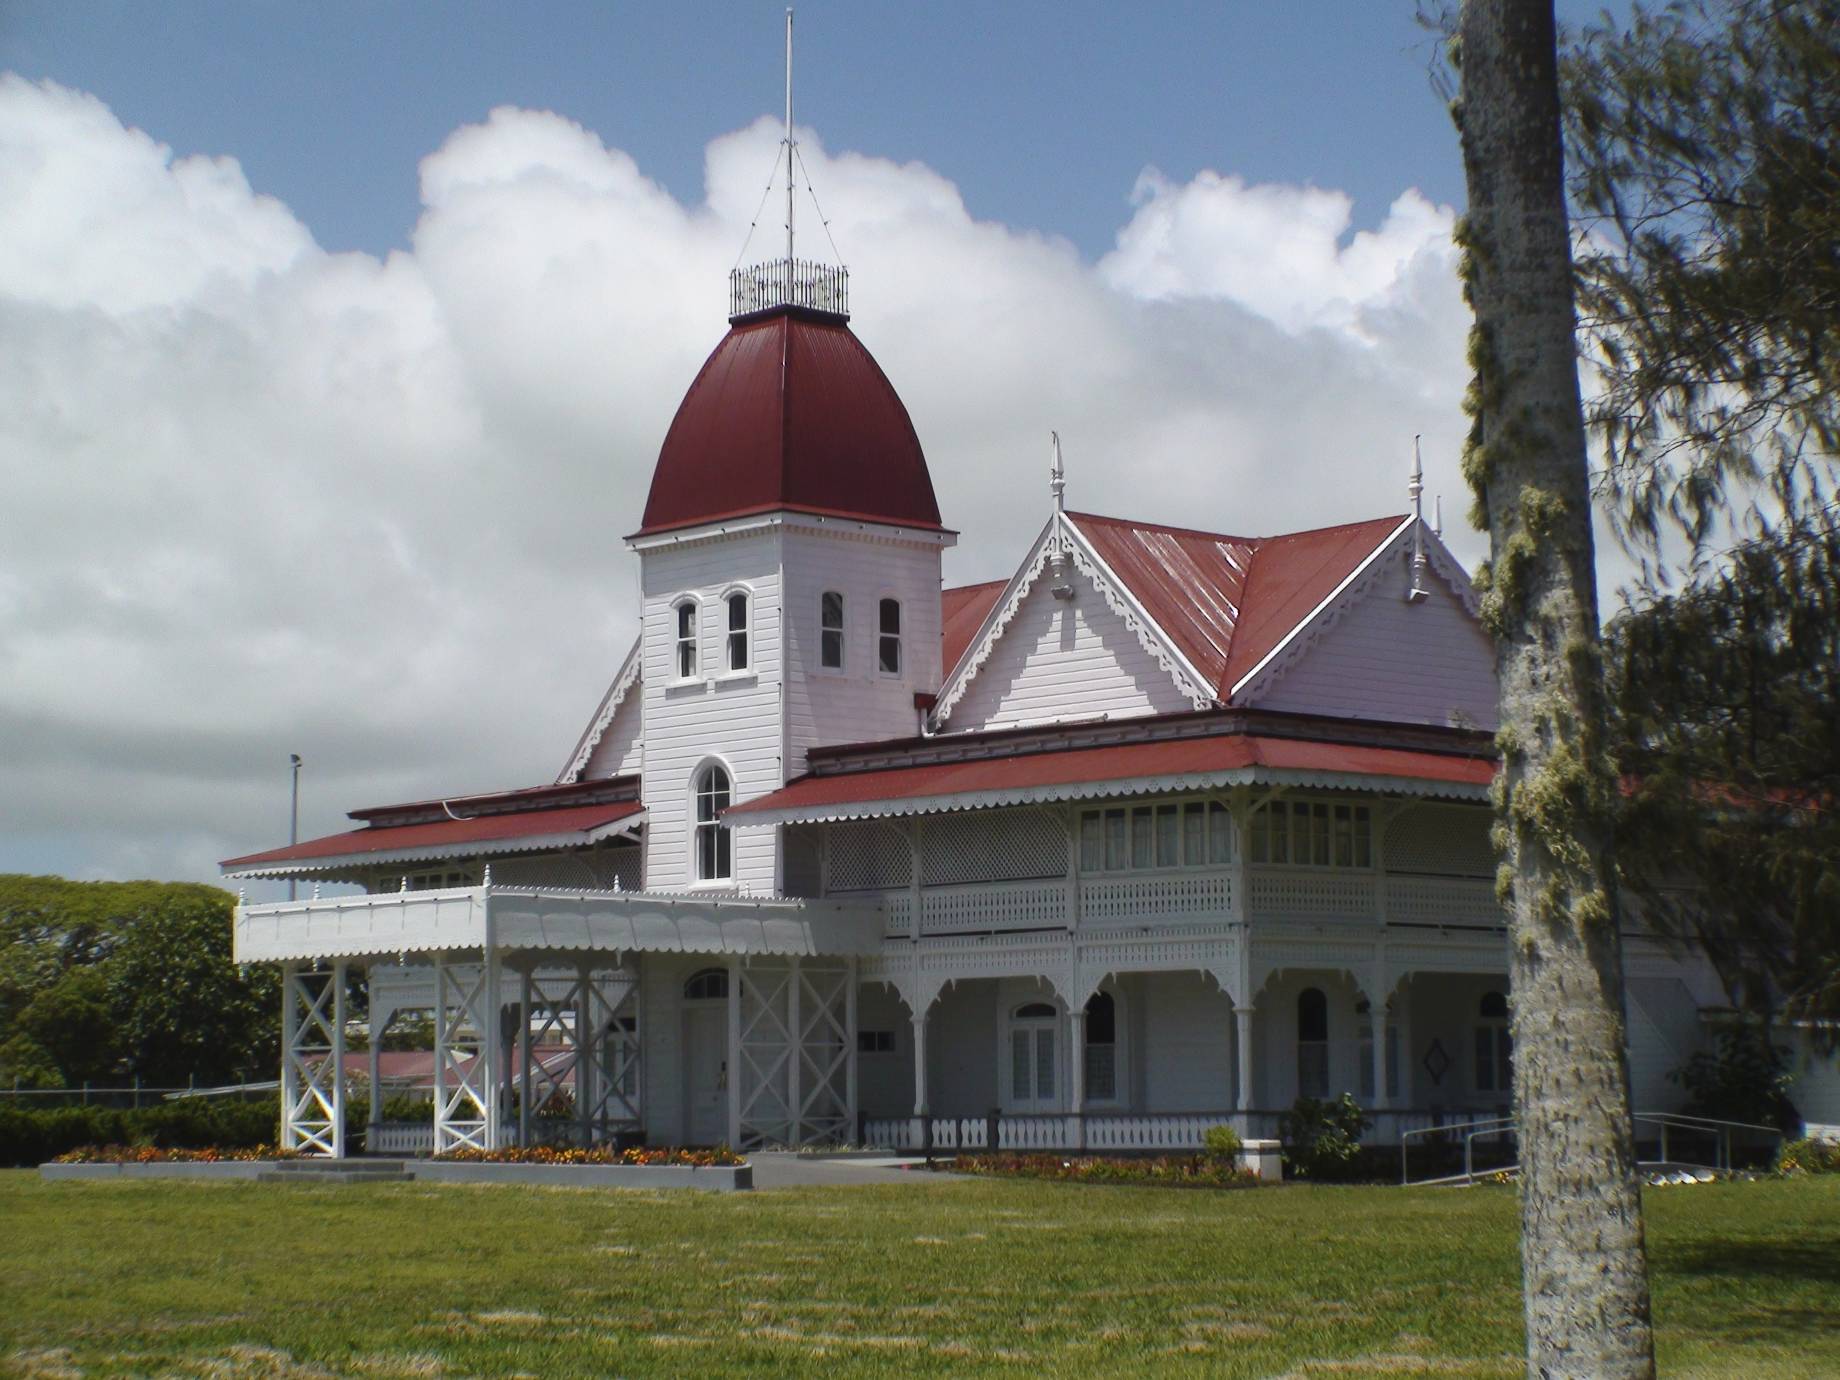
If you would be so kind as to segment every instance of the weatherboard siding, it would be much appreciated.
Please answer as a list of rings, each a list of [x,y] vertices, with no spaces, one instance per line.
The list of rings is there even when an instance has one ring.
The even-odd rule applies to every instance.
[[[1179,690],[1172,676],[1143,646],[1138,636],[1089,580],[1072,570],[1062,579],[1045,570],[1028,593],[946,722],[949,730],[962,732],[1060,720],[1133,717],[1193,709],[1192,701]],[[1074,598],[1060,600],[1052,594],[1055,585],[1072,585]]]
[[[805,755],[812,747],[914,736],[918,728],[915,692],[936,693],[941,679],[941,564],[938,546],[881,538],[845,529],[834,532],[792,528],[785,533],[786,642],[788,668],[786,712],[788,776],[804,770]],[[820,665],[820,600],[827,589],[844,595],[845,638],[844,665],[839,673]],[[902,603],[902,670],[897,676],[878,670],[879,603],[886,596]]]
[[[723,540],[652,549],[643,553],[642,790],[647,812],[646,885],[652,889],[680,889],[695,884],[690,845],[694,778],[701,765],[716,759],[728,765],[737,802],[774,790],[785,781],[781,760],[780,539],[777,532],[765,531]],[[776,889],[778,853],[774,830],[736,830],[734,836],[734,882],[747,893],[766,894]],[[739,586],[751,592],[751,665],[748,673],[731,676],[724,672],[725,595]],[[686,594],[699,598],[699,677],[685,682],[675,677],[676,604]]]
[[[1406,602],[1408,556],[1403,546],[1367,591],[1250,702],[1263,708],[1388,722],[1471,725],[1491,731],[1499,726],[1493,652],[1489,639],[1452,589],[1433,571],[1426,572],[1427,599],[1415,604]]]

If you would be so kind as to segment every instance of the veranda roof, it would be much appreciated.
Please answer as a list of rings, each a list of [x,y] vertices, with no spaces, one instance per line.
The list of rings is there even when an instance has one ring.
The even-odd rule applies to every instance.
[[[724,817],[736,825],[829,821],[1250,784],[1301,785],[1464,799],[1486,799],[1496,762],[1488,756],[1240,734],[1190,737],[804,776],[774,792],[729,808]]]
[[[633,799],[395,825],[371,826],[224,861],[221,866],[228,875],[249,877],[280,876],[337,866],[438,859],[578,847],[631,829],[643,815],[643,806]]]

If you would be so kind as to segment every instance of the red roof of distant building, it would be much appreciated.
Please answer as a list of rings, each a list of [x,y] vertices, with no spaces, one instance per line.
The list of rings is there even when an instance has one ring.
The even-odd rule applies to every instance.
[[[1061,750],[800,777],[781,789],[728,809],[728,817],[767,811],[801,811],[863,804],[1023,791],[1202,775],[1250,768],[1433,783],[1465,788],[1463,795],[1488,786],[1495,772],[1495,760],[1486,756],[1233,733]]]
[[[1246,538],[1080,513],[1067,514],[1126,588],[1225,702],[1240,681],[1373,553],[1405,519],[1390,517],[1268,538]]]
[[[662,444],[639,535],[770,511],[790,510],[938,530],[939,512],[923,453],[906,408],[875,361],[839,316],[786,307],[739,319],[710,356],[686,394]]]
[[[241,871],[269,865],[448,847],[474,853],[481,843],[512,844],[519,840],[557,840],[557,846],[586,842],[604,828],[639,814],[643,808],[636,799],[411,824],[371,826],[225,861],[220,866]]]
[[[979,584],[942,590],[942,676],[948,679],[1007,585],[1007,581],[1000,580]]]

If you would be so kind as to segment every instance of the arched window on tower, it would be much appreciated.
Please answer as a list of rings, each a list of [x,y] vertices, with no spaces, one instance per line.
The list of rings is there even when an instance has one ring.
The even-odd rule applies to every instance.
[[[898,675],[902,667],[901,623],[902,611],[900,602],[893,598],[882,598],[879,605],[879,668],[885,674]]]
[[[692,679],[696,676],[698,668],[697,643],[697,607],[694,599],[687,599],[676,606],[675,668],[678,680]]]
[[[736,591],[727,596],[726,666],[729,672],[745,671],[749,664],[748,634],[749,630],[749,598],[745,591]]]
[[[821,650],[820,663],[823,668],[840,669],[844,666],[844,596],[838,591],[825,591],[821,596]]]
[[[731,783],[727,771],[718,764],[702,768],[695,780],[693,851],[695,879],[700,882],[724,881],[732,878],[732,847],[730,829],[719,821],[721,813],[731,802]]]
[[[1326,995],[1319,989],[1313,987],[1302,990],[1297,999],[1297,1071],[1299,1096],[1325,1099],[1329,1093],[1330,1073],[1329,1069],[1328,1014]]]

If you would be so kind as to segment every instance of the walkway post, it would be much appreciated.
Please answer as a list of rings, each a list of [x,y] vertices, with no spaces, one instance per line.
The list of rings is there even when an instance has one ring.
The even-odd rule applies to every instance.
[[[1085,1133],[1084,1118],[1086,1094],[1084,1061],[1085,1053],[1085,1023],[1086,1013],[1083,1007],[1069,1007],[1070,1034],[1070,1052],[1069,1063],[1070,1083],[1071,1133],[1072,1149],[1085,1149]]]
[[[1251,1111],[1253,1103],[1253,1076],[1252,1035],[1254,1007],[1249,1004],[1235,1008],[1236,1026],[1236,1048],[1238,1071],[1237,1108],[1243,1117]],[[1250,1137],[1252,1129],[1249,1122],[1242,1128],[1242,1135]]]
[[[332,1064],[332,1099],[331,1156],[336,1159],[346,1158],[346,1080],[344,1064],[345,1055],[346,987],[347,964],[343,961],[334,961],[329,981],[334,985],[330,1004],[332,1028],[329,1057]]]
[[[928,1139],[926,1129],[930,1115],[928,1103],[927,1068],[927,1010],[923,1007],[913,1015],[914,1060],[914,1115],[919,1121],[917,1140]]]
[[[731,957],[728,965],[729,975],[727,1001],[728,1025],[728,1056],[726,1064],[726,1086],[728,1110],[728,1142],[731,1149],[739,1151],[741,1143],[742,1091],[741,1084],[741,1055],[742,1035],[741,1012],[741,965],[739,959]]]

